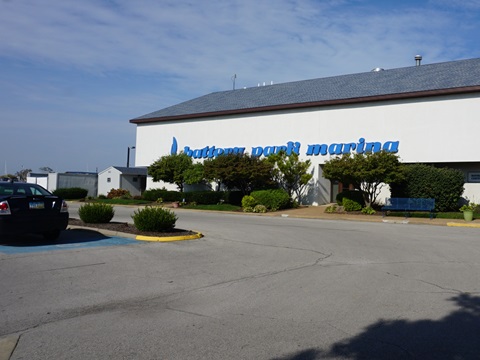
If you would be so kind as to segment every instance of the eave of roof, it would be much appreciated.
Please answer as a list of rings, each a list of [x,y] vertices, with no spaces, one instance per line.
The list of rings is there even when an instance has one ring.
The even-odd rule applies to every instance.
[[[131,167],[115,166],[111,166],[121,172],[122,174],[127,175],[147,175],[147,171],[148,172],[146,167]]]

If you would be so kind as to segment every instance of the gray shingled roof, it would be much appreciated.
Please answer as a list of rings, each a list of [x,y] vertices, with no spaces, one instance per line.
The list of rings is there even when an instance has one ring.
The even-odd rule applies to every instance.
[[[122,174],[127,175],[144,175],[146,176],[148,171],[146,167],[130,167],[112,166],[116,169],[119,170]]]
[[[158,119],[189,115],[196,115],[204,113],[228,112],[264,108],[286,105],[314,103],[360,98],[431,91],[480,86],[480,59],[469,59],[456,61],[361,73],[308,80],[285,83],[242,89],[216,92],[203,96],[132,119],[131,122],[139,122],[153,118]]]

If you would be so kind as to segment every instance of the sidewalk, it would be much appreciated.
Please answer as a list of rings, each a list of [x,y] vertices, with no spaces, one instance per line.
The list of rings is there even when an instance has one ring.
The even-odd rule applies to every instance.
[[[374,215],[335,213],[326,213],[327,204],[322,206],[313,206],[303,207],[296,209],[289,209],[280,211],[273,213],[267,213],[266,216],[277,216],[301,218],[336,220],[357,221],[375,222],[394,223],[403,223],[420,224],[442,226],[450,226],[471,227],[480,228],[480,218],[471,222],[467,222],[459,219],[440,219],[418,218],[410,217],[406,218],[402,216],[390,216],[382,217],[381,212]]]

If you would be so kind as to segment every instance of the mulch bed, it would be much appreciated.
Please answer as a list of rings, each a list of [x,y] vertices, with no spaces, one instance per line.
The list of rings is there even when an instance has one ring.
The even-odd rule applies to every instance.
[[[136,228],[133,224],[118,222],[101,223],[89,224],[77,219],[69,218],[69,225],[101,229],[131,234],[138,235],[157,237],[183,236],[194,235],[197,233],[189,230],[177,229],[171,229],[167,231],[163,232],[153,232],[141,231]]]

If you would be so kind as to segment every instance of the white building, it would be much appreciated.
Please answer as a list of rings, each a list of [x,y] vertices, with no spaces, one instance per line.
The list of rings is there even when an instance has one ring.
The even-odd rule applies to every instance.
[[[76,187],[85,189],[88,191],[86,196],[93,197],[97,195],[97,173],[83,172],[71,172],[59,173],[53,172],[51,173],[29,173],[27,177],[27,182],[31,183],[35,183],[42,186],[52,192],[57,189],[62,188],[72,188]]]
[[[333,156],[346,152],[378,151],[384,149],[397,153],[403,163],[422,163],[461,169],[465,174],[466,182],[464,196],[479,201],[480,192],[480,58],[442,63],[416,66],[387,70],[377,69],[369,72],[212,93],[130,120],[137,128],[135,163],[139,166],[148,166],[161,156],[182,151],[199,161],[227,152],[240,152],[263,156],[282,149],[297,152],[303,160],[310,158],[314,177],[308,192],[307,201],[312,204],[323,204],[333,201],[339,187],[322,177],[322,165]],[[147,188],[165,186],[147,179]]]
[[[142,168],[136,167],[132,168],[130,167],[110,166],[110,167],[98,173],[98,195],[106,195],[113,189],[121,189],[128,190],[132,196],[139,196],[146,188],[147,168]]]

